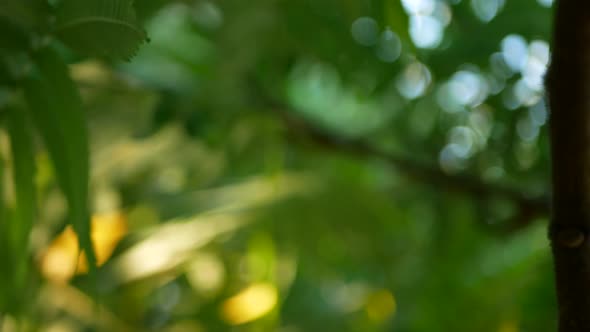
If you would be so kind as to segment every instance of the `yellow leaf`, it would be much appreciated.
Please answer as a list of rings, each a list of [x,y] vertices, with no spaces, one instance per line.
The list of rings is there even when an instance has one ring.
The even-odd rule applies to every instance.
[[[237,325],[250,322],[260,318],[271,312],[276,305],[278,300],[278,290],[274,285],[267,283],[257,283],[250,286],[225,301],[222,305],[221,312],[224,319],[231,325]]]
[[[48,279],[55,282],[68,282],[75,274],[87,273],[88,265],[84,253],[80,254],[77,236],[71,227],[69,226],[55,238],[43,254],[41,258],[41,272]],[[116,246],[127,232],[128,228],[126,219],[124,215],[120,213],[111,213],[107,214],[94,215],[91,222],[92,232],[91,237],[97,260],[97,265],[99,266],[105,263],[112,254]]]

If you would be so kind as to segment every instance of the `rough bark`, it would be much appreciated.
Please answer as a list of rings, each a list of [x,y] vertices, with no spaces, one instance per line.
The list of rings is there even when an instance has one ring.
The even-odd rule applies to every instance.
[[[590,241],[588,241],[588,231],[590,227],[590,0],[559,0],[556,4],[552,58],[546,81],[550,110],[550,131],[552,162],[552,217],[549,232],[554,259],[557,296],[559,308],[559,332],[590,332]]]

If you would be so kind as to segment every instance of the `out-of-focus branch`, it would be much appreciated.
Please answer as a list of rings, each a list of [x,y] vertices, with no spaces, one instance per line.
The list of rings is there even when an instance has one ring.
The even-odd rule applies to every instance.
[[[441,193],[448,192],[456,192],[470,195],[480,200],[499,198],[510,200],[517,206],[517,210],[510,221],[502,223],[501,231],[514,231],[525,227],[539,217],[548,217],[550,200],[549,195],[539,196],[528,195],[522,190],[495,183],[486,182],[477,176],[465,174],[448,174],[435,165],[424,163],[401,156],[392,155],[377,148],[373,145],[361,139],[347,139],[318,126],[300,116],[285,103],[281,102],[265,93],[256,80],[251,77],[249,84],[255,103],[262,103],[263,107],[272,109],[282,120],[288,132],[290,138],[301,141],[308,141],[319,147],[361,158],[370,158],[383,160],[397,170],[415,181],[437,186]],[[88,86],[87,82],[81,81],[82,86]]]
[[[436,186],[442,192],[457,192],[467,194],[481,200],[496,198],[508,199],[517,206],[517,211],[512,219],[507,223],[501,223],[506,226],[501,231],[514,231],[525,227],[537,218],[549,215],[549,196],[534,197],[526,195],[523,191],[498,184],[485,182],[477,176],[462,174],[448,174],[435,165],[427,164],[388,153],[381,150],[361,139],[346,139],[328,131],[299,116],[285,104],[266,98],[265,104],[274,111],[282,120],[291,138],[310,141],[315,145],[329,150],[348,154],[362,158],[376,158],[384,161],[413,180]]]

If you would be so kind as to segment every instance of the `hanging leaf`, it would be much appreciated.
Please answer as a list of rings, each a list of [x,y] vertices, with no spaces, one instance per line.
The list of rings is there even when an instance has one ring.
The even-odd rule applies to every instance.
[[[26,291],[29,274],[29,238],[36,213],[36,189],[34,183],[35,165],[31,132],[23,109],[15,107],[6,107],[6,120],[7,128],[10,138],[10,147],[12,158],[12,172],[16,201],[7,227],[10,238],[10,248],[13,258],[12,276],[13,280],[12,289],[18,293]],[[22,304],[21,299],[13,299],[15,307]]]
[[[39,70],[36,75],[25,81],[24,86],[25,95],[30,108],[30,112],[48,150],[55,169],[57,180],[66,197],[69,211],[69,221],[78,235],[81,249],[86,252],[91,270],[95,265],[96,261],[90,239],[90,223],[88,203],[89,163],[88,137],[87,126],[82,106],[81,97],[69,75],[67,66],[55,51],[49,48],[44,48],[33,56]]]
[[[57,10],[57,35],[66,44],[80,53],[92,56],[102,56],[112,58],[129,59],[136,53],[141,43],[146,40],[145,32],[138,23],[132,4],[132,0],[88,0],[84,1],[74,0],[63,0]]]
[[[28,255],[28,237],[31,231],[36,212],[36,199],[35,188],[33,180],[35,172],[35,163],[33,153],[31,133],[28,126],[26,116],[22,109],[11,107],[7,111],[7,127],[10,137],[12,160],[13,158],[13,179],[16,196],[16,203],[14,211],[14,216],[10,226],[12,238],[13,248],[15,251],[25,262]]]
[[[5,169],[4,160],[2,156],[2,150],[0,150],[0,258],[5,266],[11,267],[11,252],[9,244],[8,229],[9,219],[6,207],[4,194],[5,192]],[[11,281],[9,273],[0,273],[0,294],[9,294],[9,286]],[[9,296],[0,296],[0,311],[5,312],[10,308],[10,301]],[[1,109],[0,114],[5,110]]]

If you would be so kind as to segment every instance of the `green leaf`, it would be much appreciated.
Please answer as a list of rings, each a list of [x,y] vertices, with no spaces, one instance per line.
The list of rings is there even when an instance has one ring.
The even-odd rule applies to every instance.
[[[103,56],[111,58],[128,59],[135,55],[139,47],[146,39],[145,31],[139,26],[132,4],[132,0],[63,0],[57,10],[57,35],[62,41],[75,50],[83,54],[93,56]]]
[[[5,266],[11,267],[11,249],[9,245],[9,231],[8,229],[9,219],[6,207],[4,194],[5,184],[4,182],[5,178],[5,167],[4,160],[2,156],[2,152],[0,149],[0,258]],[[0,294],[9,294],[10,277],[9,273],[0,273]],[[0,297],[0,312],[6,312],[9,308],[9,295],[5,295]],[[5,112],[3,108],[0,113]]]
[[[55,169],[57,180],[66,197],[69,210],[69,221],[78,235],[80,246],[86,253],[90,269],[94,269],[96,262],[90,239],[90,221],[88,203],[89,165],[89,155],[87,126],[80,95],[69,75],[67,66],[55,51],[49,48],[44,48],[34,55],[34,60],[38,68],[38,73],[24,82],[24,90],[33,120],[40,133],[49,152],[51,160]]]
[[[16,289],[20,291],[25,290],[29,269],[29,236],[32,230],[36,214],[36,189],[33,181],[35,173],[35,164],[32,139],[31,133],[27,119],[23,109],[15,107],[9,107],[7,110],[7,127],[10,138],[10,144],[13,163],[13,180],[16,196],[16,202],[12,217],[9,225],[13,252],[15,259],[14,276]]]
[[[13,223],[11,227],[14,247],[18,253],[26,253],[28,245],[28,237],[32,228],[36,212],[36,199],[35,188],[33,180],[35,172],[35,165],[31,133],[27,121],[26,116],[22,109],[14,107],[7,108],[7,127],[10,138],[12,158],[13,160],[13,178],[16,195],[16,204]]]

